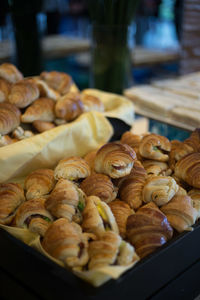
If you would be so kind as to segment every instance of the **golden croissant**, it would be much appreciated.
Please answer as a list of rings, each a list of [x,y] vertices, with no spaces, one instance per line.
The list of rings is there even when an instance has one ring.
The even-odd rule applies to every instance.
[[[188,196],[190,196],[192,200],[192,203],[193,207],[197,210],[198,214],[197,218],[199,218],[200,216],[200,189],[193,189],[188,192]]]
[[[136,213],[128,217],[127,222],[127,236],[132,245],[135,247],[136,251],[140,258],[142,258],[151,253],[164,244],[170,239],[171,239],[173,234],[173,230],[168,221],[166,216],[159,209],[153,202],[152,202],[145,205],[138,209]]]
[[[172,170],[174,170],[175,166],[176,162],[186,155],[190,153],[194,152],[193,148],[187,144],[183,142],[177,141],[179,140],[173,140],[175,141],[171,141],[171,146],[172,144],[171,150],[169,156],[169,165]]]
[[[8,97],[11,86],[9,82],[5,80],[0,78],[0,102],[3,102],[8,100]]]
[[[55,124],[51,122],[42,121],[38,120],[37,120],[32,123],[32,124],[35,129],[40,133],[44,132],[45,131],[49,130],[53,128],[55,128]]]
[[[104,105],[102,101],[98,97],[91,95],[82,93],[80,98],[83,104],[83,108],[84,112],[92,111],[96,111],[103,112],[104,110]]]
[[[5,183],[1,184],[0,185],[0,224],[10,224],[11,222],[14,218],[18,208],[25,201],[24,192],[24,191],[19,184],[11,183]]]
[[[62,95],[68,93],[73,83],[71,76],[70,76],[67,74],[62,72],[52,71],[50,72],[43,72],[40,74],[40,78],[46,82],[49,86],[57,91]]]
[[[145,136],[144,136],[139,146],[139,153],[142,157],[155,160],[162,161],[168,161],[169,157],[169,155],[168,155],[171,149],[171,144],[169,140],[166,137],[158,135],[159,134],[150,134]]]
[[[193,152],[200,152],[200,128],[196,128],[191,134],[188,139],[185,140],[184,143],[185,144],[192,148],[193,150]]]
[[[0,134],[7,134],[14,130],[20,123],[20,119],[21,113],[19,109],[14,105],[10,103],[6,102],[2,102],[4,103],[0,103]]]
[[[58,99],[55,106],[55,114],[57,118],[59,118],[63,119],[67,121],[71,121],[78,117],[78,116],[82,114],[83,110],[83,104],[81,100],[80,101],[80,97],[79,93],[70,92]]]
[[[45,199],[43,198],[35,198],[25,202],[21,205],[17,211],[15,219],[16,226],[18,227],[27,228],[31,231],[43,236],[51,223],[53,219],[50,213],[46,210],[44,205],[45,203]]]
[[[167,176],[171,175],[172,171],[169,167],[167,163],[165,162],[158,161],[152,160],[147,160],[149,159],[145,160],[142,163],[146,171],[148,176],[159,175]]]
[[[133,148],[136,153],[137,157],[137,159],[140,159],[139,148],[140,143],[143,137],[142,135],[133,134],[131,131],[126,131],[121,137],[120,141],[122,144],[126,144],[130,146],[132,148]]]
[[[179,190],[179,186],[173,178],[169,176],[153,176],[149,178],[148,178],[143,188],[142,194],[143,198],[143,201],[146,203],[153,201],[156,205],[161,206],[169,202]]]
[[[77,180],[81,178],[85,178],[89,176],[91,172],[88,164],[83,158],[74,156],[72,157],[71,157],[60,160],[54,171],[54,176],[57,180],[61,178],[72,180]]]
[[[60,97],[60,93],[59,93],[55,90],[48,86],[48,85],[45,81],[41,80],[40,79],[36,77],[37,78],[32,78],[36,84],[38,88],[40,93],[40,97],[45,97],[53,99],[55,101]]]
[[[38,98],[39,98],[39,90],[37,86],[33,80],[22,80],[18,82],[11,87],[10,93],[8,97],[8,101],[13,104],[20,108],[24,108],[31,104],[32,102]]]
[[[108,175],[112,178],[119,178],[124,176],[130,174],[132,168],[136,157],[135,151],[129,146],[125,144],[123,144],[116,142],[112,142],[104,145],[97,151],[95,159],[95,171],[98,173],[102,173]]]
[[[52,223],[47,230],[42,242],[43,247],[51,256],[64,262],[66,266],[71,267],[79,267],[83,266],[87,264],[89,258],[88,253],[88,242],[87,235],[83,234],[80,226],[74,222],[70,222],[63,218],[60,218]]]
[[[13,84],[17,82],[18,81],[23,79],[23,75],[22,74],[13,64],[8,63],[4,63],[0,65],[0,78],[2,78],[9,82]]]
[[[21,117],[21,121],[25,123],[31,123],[37,120],[51,122],[55,119],[54,110],[55,103],[52,99],[48,98],[39,98],[32,104],[29,106]]]
[[[34,171],[27,176],[25,182],[26,196],[27,200],[29,200],[35,198],[39,198],[48,194],[49,194],[54,187],[55,183],[54,174],[53,170],[49,169],[38,169]]]
[[[92,173],[96,172],[94,170],[95,166],[94,164],[97,151],[98,150],[93,150],[95,151],[92,151],[87,154],[86,154],[84,158],[86,162],[87,162],[90,167]]]
[[[103,201],[107,203],[108,203],[115,199],[117,195],[117,190],[114,186],[110,178],[107,176],[103,174],[101,174],[93,173],[85,179],[84,179],[80,185],[80,188],[84,191],[87,196],[89,196],[93,195],[98,197]]]
[[[188,196],[184,195],[178,195],[174,197],[173,196],[172,200],[161,208],[162,212],[166,215],[168,220],[172,227],[178,231],[178,232],[182,232],[185,230],[190,230],[192,225],[194,225],[195,222],[198,216],[198,214],[197,210],[193,207],[192,203],[192,199]]]

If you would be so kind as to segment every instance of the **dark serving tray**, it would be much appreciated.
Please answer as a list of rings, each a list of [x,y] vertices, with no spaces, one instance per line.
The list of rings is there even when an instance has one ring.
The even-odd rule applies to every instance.
[[[112,299],[123,299],[124,296],[128,299],[192,299],[200,293],[200,222],[194,226],[193,232],[185,232],[174,238],[155,252],[139,262],[131,269],[125,273],[117,280],[111,280],[100,287],[96,288],[78,278],[70,271],[56,264],[41,254],[36,250],[26,245],[2,229],[0,229],[0,277],[1,281],[0,296],[1,299],[11,299],[20,297],[28,299],[59,299],[59,296],[67,300],[71,295],[75,299]],[[8,297],[2,298],[6,295]]]

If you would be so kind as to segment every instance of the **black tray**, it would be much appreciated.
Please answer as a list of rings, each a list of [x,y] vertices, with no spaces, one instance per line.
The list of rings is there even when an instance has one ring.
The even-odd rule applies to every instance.
[[[138,263],[130,270],[125,273],[117,280],[111,280],[99,288],[95,288],[83,281],[67,270],[56,264],[41,254],[36,250],[26,245],[0,228],[0,275],[5,285],[1,284],[0,295],[2,297],[6,295],[5,299],[11,299],[20,297],[28,299],[59,299],[59,296],[67,300],[71,296],[75,299],[123,299],[124,296],[127,299],[171,299],[192,299],[200,293],[200,281],[199,277],[200,265],[200,222],[198,222],[192,232],[184,232]]]

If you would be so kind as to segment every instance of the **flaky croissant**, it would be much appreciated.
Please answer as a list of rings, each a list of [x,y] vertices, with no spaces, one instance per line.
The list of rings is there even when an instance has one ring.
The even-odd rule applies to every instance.
[[[60,218],[52,223],[49,227],[43,239],[42,244],[43,248],[53,257],[62,261],[69,267],[78,267],[86,265],[88,261],[89,256],[88,255],[88,244],[87,235],[82,233],[81,227],[77,224],[73,222],[70,222],[64,218]]]
[[[155,176],[160,175],[167,176],[171,175],[172,171],[169,167],[167,163],[159,161],[151,160],[144,160],[142,163],[146,171],[148,176],[157,175]]]
[[[32,78],[36,84],[38,88],[40,93],[40,97],[45,97],[50,98],[56,101],[60,96],[60,93],[59,93],[55,90],[48,86],[48,85],[45,81],[38,79],[40,78],[35,77],[34,79],[34,77]]]
[[[67,74],[62,72],[52,71],[50,72],[43,72],[40,74],[40,78],[46,82],[49,86],[57,91],[62,95],[68,93],[73,83],[71,76],[70,76]]]
[[[0,102],[2,102],[7,101],[9,93],[11,86],[9,82],[5,80],[0,78]]]
[[[89,176],[91,172],[88,164],[83,158],[74,156],[64,159],[60,160],[54,171],[54,176],[57,180],[61,178],[72,180],[77,180],[81,178],[85,178]]]
[[[55,106],[55,114],[57,118],[59,118],[63,119],[67,121],[71,121],[78,117],[78,116],[82,114],[83,110],[83,104],[80,98],[80,97],[79,93],[70,92],[58,99]]]
[[[98,197],[94,196],[90,196],[86,198],[86,203],[85,207],[83,211],[83,218],[82,227],[84,231],[95,234],[95,235],[99,235],[107,230],[111,230],[116,232],[117,233],[119,232],[117,224],[111,210],[107,204],[99,199]]]
[[[22,80],[18,82],[11,87],[10,93],[8,97],[8,101],[13,104],[20,108],[24,108],[31,104],[31,103],[39,97],[39,90],[37,86],[33,80]]]
[[[131,131],[126,131],[121,137],[120,141],[122,144],[126,144],[133,148],[136,153],[138,160],[139,158],[139,146],[141,141],[143,137],[142,135],[133,134]]]
[[[38,120],[37,120],[32,123],[32,124],[35,129],[40,133],[44,132],[53,128],[55,128],[55,124],[51,122],[42,121]]]
[[[116,198],[118,189],[114,187],[114,186],[110,178],[107,176],[103,174],[99,174],[93,173],[85,179],[84,179],[80,185],[80,188],[84,191],[87,196],[89,196],[93,195],[98,197],[103,201],[107,203],[108,203],[115,199]]]
[[[104,107],[103,103],[100,99],[100,98],[97,97],[92,95],[86,94],[84,94],[84,91],[81,95],[81,98],[80,98],[83,104],[83,108],[84,112],[93,111],[97,111],[102,112],[104,111]]]
[[[9,133],[17,127],[20,123],[20,119],[21,113],[19,109],[14,105],[10,103],[6,102],[2,102],[4,103],[0,103],[0,134],[7,134]]]
[[[166,217],[153,202],[152,202],[145,205],[138,209],[136,213],[128,217],[127,222],[127,236],[134,247],[135,247],[136,251],[140,258],[142,258],[151,253],[164,244],[170,239],[171,239],[173,234],[173,230],[170,225]]]
[[[161,206],[169,202],[179,190],[179,186],[173,178],[169,176],[153,176],[149,178],[148,178],[143,188],[142,193],[143,201],[146,203],[153,201],[156,205]]]
[[[88,268],[89,270],[93,269],[97,269],[110,265],[124,265],[124,266],[128,265],[132,263],[136,260],[136,261],[140,259],[139,258],[136,254],[133,247],[128,243],[122,240],[120,236],[114,232],[110,231],[102,234],[98,240],[92,241],[89,245],[89,259]]]
[[[182,180],[183,180],[190,185],[196,188],[200,188],[200,153],[191,153],[183,157],[176,163],[174,172],[175,176]]]
[[[166,137],[158,135],[159,134],[151,134],[144,136],[139,146],[139,153],[142,157],[159,161],[168,161],[169,157],[168,153],[170,152],[171,148],[171,144],[169,140]]]
[[[24,191],[19,184],[11,183],[6,183],[4,184],[0,184],[0,224],[10,224],[11,222],[14,218],[17,210],[21,204],[25,201],[24,192]]]
[[[174,196],[170,202],[163,206],[162,205],[161,211],[166,215],[168,220],[172,227],[178,231],[178,232],[182,232],[189,229],[190,231],[192,224],[193,226],[197,218],[198,214],[197,210],[192,206],[192,200],[189,196],[181,195],[176,195],[178,196]]]
[[[185,144],[192,148],[193,150],[193,152],[200,152],[200,128],[196,128],[191,134],[188,139],[185,140],[184,143]]]
[[[0,65],[0,78],[2,78],[9,82],[13,84],[17,82],[18,81],[23,79],[23,75],[22,74],[13,64],[8,63],[4,63]]]
[[[93,150],[95,151],[92,151],[87,154],[86,154],[84,158],[86,162],[87,162],[90,167],[92,173],[96,172],[94,170],[95,166],[94,164],[97,151],[98,150]]]
[[[58,218],[65,218],[71,221],[76,212],[78,206],[80,201],[84,202],[83,201],[83,195],[76,185],[72,182],[68,180],[64,179],[60,179],[57,183],[55,187],[49,196],[46,201],[45,206],[51,213],[54,216]]]
[[[129,146],[125,144],[123,144],[116,142],[112,142],[104,145],[97,151],[95,159],[95,171],[98,173],[102,173],[108,175],[112,178],[119,178],[124,176],[130,174],[132,168],[136,157],[135,151]]]
[[[177,140],[173,140],[172,142],[171,140],[171,150],[169,154],[169,163],[170,169],[174,170],[176,164],[178,160],[179,160],[186,155],[190,153],[194,152],[193,148],[187,144],[183,142],[181,142]]]
[[[54,187],[55,183],[54,174],[53,170],[49,169],[38,169],[34,171],[27,176],[25,182],[26,196],[27,200],[29,200],[35,198],[39,198],[48,194],[49,194]]]
[[[192,203],[193,207],[197,210],[198,214],[197,218],[199,218],[200,216],[200,189],[193,189],[188,192],[188,196],[190,196],[192,200]]]
[[[118,226],[120,235],[123,238],[127,237],[126,236],[126,227],[127,219],[130,215],[134,213],[134,209],[133,211],[128,204],[123,201],[116,199],[108,204],[114,216]]]
[[[16,226],[18,227],[27,228],[31,231],[36,233],[42,236],[44,236],[45,233],[50,224],[53,220],[53,219],[50,213],[46,210],[44,205],[45,203],[45,199],[43,198],[35,198],[25,202],[21,205],[17,211],[15,219]]]

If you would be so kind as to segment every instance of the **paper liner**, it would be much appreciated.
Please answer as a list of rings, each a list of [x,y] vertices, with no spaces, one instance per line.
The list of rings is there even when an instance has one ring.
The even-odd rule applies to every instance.
[[[0,224],[0,228],[4,229],[6,231],[11,234],[11,235],[24,242],[24,243],[29,245],[29,244],[39,236],[38,234],[32,232],[25,228],[14,227]]]
[[[62,125],[27,139],[0,148],[0,182],[13,181],[17,178],[21,178],[27,175],[34,170],[41,168],[54,168],[60,159],[67,157],[74,155],[81,156],[85,156],[88,152],[98,148],[109,140],[113,133],[113,128],[109,122],[101,113],[95,112],[89,112],[83,114],[74,121],[65,125]]]
[[[87,94],[95,96],[100,98],[103,103],[105,108],[105,112],[102,113],[104,116],[119,119],[123,121],[127,124],[131,126],[133,125],[134,119],[134,104],[129,100],[127,98],[120,95],[115,94],[101,91],[96,89],[86,89],[83,91],[81,91],[85,94]]]

